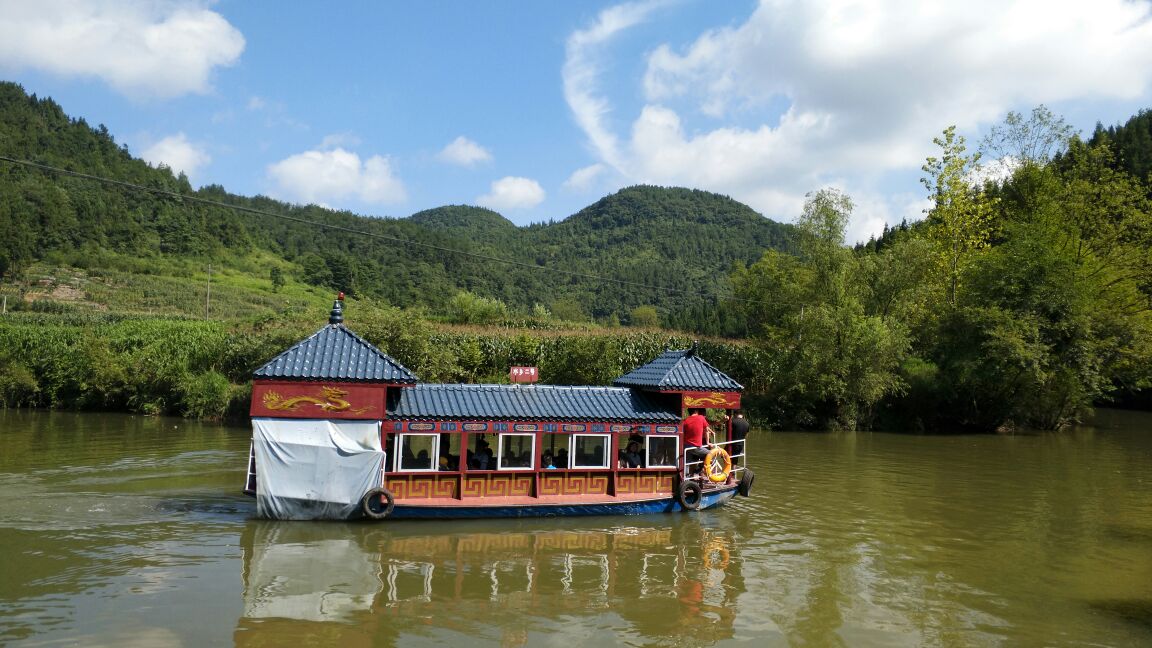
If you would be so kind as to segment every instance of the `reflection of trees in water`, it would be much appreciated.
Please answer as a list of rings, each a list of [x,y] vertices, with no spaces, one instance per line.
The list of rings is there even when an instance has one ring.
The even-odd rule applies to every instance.
[[[396,525],[292,524],[252,521],[244,532],[245,615],[236,632],[237,644],[263,645],[271,627],[292,628],[291,632],[326,641],[392,643],[406,636],[445,638],[455,632],[508,645],[524,645],[534,633],[548,633],[553,624],[585,624],[589,628],[610,628],[613,635],[666,644],[708,644],[732,636],[736,599],[745,589],[732,530],[707,527],[692,519],[683,518],[658,526],[622,526],[618,528],[516,532],[420,534],[420,525]],[[261,632],[244,633],[258,625]]]

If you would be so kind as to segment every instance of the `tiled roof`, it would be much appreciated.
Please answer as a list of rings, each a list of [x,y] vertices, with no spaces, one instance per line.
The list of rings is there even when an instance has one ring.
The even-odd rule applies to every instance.
[[[614,387],[523,385],[419,384],[402,390],[398,404],[388,417],[392,419],[560,420],[624,422],[678,422],[679,418],[676,413],[658,405],[641,392]]]
[[[742,391],[744,387],[728,376],[697,356],[694,349],[684,350],[666,351],[649,363],[638,368],[615,380],[613,384],[620,386],[665,390],[698,391]]]
[[[310,380],[334,380],[412,384],[419,379],[409,370],[351,331],[341,324],[329,324],[312,335],[279,355],[253,373],[255,378]]]

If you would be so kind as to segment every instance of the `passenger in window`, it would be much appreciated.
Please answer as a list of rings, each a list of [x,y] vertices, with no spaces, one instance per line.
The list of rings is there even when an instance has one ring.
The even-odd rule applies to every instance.
[[[643,456],[639,444],[635,441],[630,441],[624,451],[623,455],[627,468],[638,468],[643,467]]]
[[[555,458],[555,465],[559,468],[568,468],[568,454],[566,448],[562,448],[557,451]]]
[[[552,454],[550,450],[545,450],[542,456],[541,461],[541,466],[546,469],[555,469],[554,460]]]

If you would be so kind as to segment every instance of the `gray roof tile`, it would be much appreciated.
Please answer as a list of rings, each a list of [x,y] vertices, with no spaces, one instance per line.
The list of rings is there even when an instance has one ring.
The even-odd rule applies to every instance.
[[[389,414],[390,419],[550,420],[629,422],[679,422],[678,414],[655,403],[643,393],[624,388],[607,387],[529,385],[419,384],[402,390],[397,406]]]
[[[338,380],[358,382],[376,382],[406,384],[416,383],[418,379],[412,372],[348,329],[341,324],[330,324],[277,356],[254,372],[253,377],[275,379],[318,380]]]

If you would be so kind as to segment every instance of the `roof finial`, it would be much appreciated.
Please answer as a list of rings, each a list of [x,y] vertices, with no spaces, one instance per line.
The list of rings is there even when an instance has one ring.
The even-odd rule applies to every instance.
[[[344,292],[339,292],[336,299],[333,303],[332,309],[330,313],[329,324],[332,325],[342,324],[343,320],[342,310],[344,297]]]

